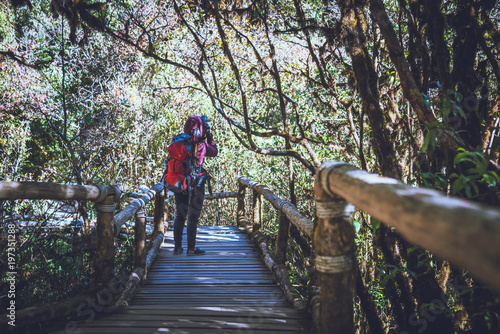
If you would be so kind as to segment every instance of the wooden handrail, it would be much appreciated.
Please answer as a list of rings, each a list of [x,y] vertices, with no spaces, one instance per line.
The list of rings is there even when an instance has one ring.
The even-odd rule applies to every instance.
[[[353,205],[392,227],[408,241],[433,253],[437,256],[469,271],[473,276],[500,292],[500,251],[497,246],[500,242],[500,210],[461,199],[448,197],[437,191],[412,187],[394,179],[378,176],[341,162],[327,162],[317,170],[315,188],[317,221],[314,227],[312,221],[299,213],[294,205],[276,196],[265,186],[242,177],[238,178],[239,191],[206,195],[206,199],[238,198],[238,222],[253,227],[244,218],[245,212],[244,199],[246,186],[253,190],[254,210],[253,234],[260,234],[258,243],[262,247],[264,238],[255,227],[260,224],[261,219],[258,195],[264,197],[279,212],[283,238],[279,243],[286,244],[285,234],[288,229],[288,221],[313,240],[317,277],[321,293],[318,313],[314,314],[317,333],[328,333],[335,331],[349,333],[353,332],[352,305],[354,286],[353,274],[355,263],[354,240],[355,234],[350,218]],[[111,211],[112,196],[116,197],[117,190],[109,186],[81,186],[31,182],[0,182],[0,200],[27,199],[56,199],[87,200],[99,203],[102,214]],[[115,216],[111,215],[115,233],[155,196],[161,193],[164,184],[158,183]],[[286,278],[286,271],[282,267],[284,256],[282,252],[276,265],[267,254],[265,259]],[[138,257],[137,267],[142,275],[150,263],[144,264],[144,252],[141,247]],[[111,276],[107,270],[105,279],[101,279],[101,289]],[[163,238],[160,233],[155,240],[157,249]],[[140,230],[135,234],[142,237],[144,225],[139,223]],[[160,222],[161,209],[155,214]],[[165,203],[160,198],[156,203]]]
[[[115,235],[118,235],[120,233],[121,227],[124,224],[129,220],[132,219],[137,211],[142,208],[150,201],[154,198],[156,194],[161,192],[164,188],[163,182],[159,182],[149,190],[145,192],[141,198],[135,199],[121,211],[115,215],[114,220],[115,231]]]
[[[305,310],[308,304],[300,297],[291,283],[288,271],[285,267],[289,228],[290,222],[308,236],[312,236],[313,222],[298,212],[295,206],[287,201],[282,199],[274,194],[266,187],[256,182],[239,176],[238,181],[239,188],[237,194],[238,203],[237,214],[237,219],[238,225],[242,226],[258,246],[262,254],[265,264],[273,273],[277,282],[279,283],[287,299],[296,309]],[[262,222],[262,197],[270,202],[278,212],[279,216],[279,230],[277,238],[276,249],[274,257],[270,252],[266,240],[267,238],[260,230]],[[245,196],[247,187],[252,189],[252,211],[253,217],[251,224],[245,216]]]
[[[159,252],[161,244],[163,243],[164,237],[164,233],[158,233],[153,241],[150,249],[145,258],[145,267],[137,267],[130,275],[125,288],[118,299],[115,304],[105,309],[105,312],[109,313],[128,306],[135,294],[138,290],[144,277],[148,271],[152,264],[156,256]]]
[[[481,281],[500,291],[500,248],[500,210],[462,199],[449,197],[435,190],[414,188],[394,179],[378,176],[358,169],[347,164],[333,162],[324,165],[319,169],[317,181],[321,183],[324,190],[339,195],[356,207],[372,215],[393,228],[408,241],[425,249],[440,257],[468,270]]]
[[[352,317],[334,317],[328,308],[333,307],[330,301],[336,298],[337,306],[344,307],[352,302],[352,297],[344,292],[354,290],[354,280],[345,278],[352,277],[353,263],[348,260],[352,256],[350,248],[354,241],[354,232],[348,221],[347,202],[392,227],[408,241],[429,251],[441,258],[467,270],[474,276],[496,290],[500,291],[500,213],[498,208],[489,207],[458,198],[449,197],[435,190],[421,189],[406,185],[397,180],[372,174],[342,162],[329,162],[324,164],[317,170],[315,187],[316,197],[317,226],[315,230],[314,244],[317,266],[319,257],[325,265],[319,272],[321,293],[320,314],[318,321],[319,333],[327,333],[344,321],[341,332],[352,333]],[[333,286],[336,290],[337,296],[325,296]],[[328,272],[335,267],[339,270],[335,275]],[[342,291],[342,301],[337,294]],[[342,244],[333,242],[342,239]]]
[[[221,199],[232,198],[236,198],[238,197],[238,193],[236,192],[221,192],[217,193],[209,194],[207,193],[205,194],[204,199],[209,200]]]
[[[97,219],[96,229],[97,243],[97,256],[95,260],[95,266],[96,276],[93,289],[76,297],[70,298],[44,305],[40,307],[32,307],[18,311],[16,319],[25,326],[38,321],[47,321],[73,313],[87,304],[81,302],[95,299],[100,300],[103,294],[109,296],[116,280],[113,274],[114,270],[114,258],[115,254],[114,243],[115,229],[119,231],[122,223],[131,218],[151,200],[155,195],[160,194],[164,184],[159,183],[154,186],[139,199],[135,200],[117,215],[118,219],[114,214],[115,204],[119,199],[121,193],[117,186],[66,185],[46,182],[0,182],[0,200],[31,199],[70,200],[88,200],[96,203]],[[156,237],[153,241],[153,247],[149,253],[145,254],[145,217],[137,217],[140,221],[136,229],[136,270],[142,273],[141,278],[145,275],[163,240],[163,230],[160,224],[164,221],[160,216],[164,209],[164,201],[160,198],[154,203],[162,208],[155,208],[155,232]],[[6,327],[6,320],[2,319],[0,323],[0,327]],[[127,296],[133,295],[132,291],[127,290]],[[112,300],[104,300],[104,303],[108,303]],[[122,304],[127,304],[121,298]]]
[[[295,206],[287,201],[280,198],[274,194],[265,186],[254,181],[247,179],[243,177],[238,178],[239,183],[254,190],[260,194],[261,194],[278,210],[283,212],[290,221],[294,225],[305,234],[310,237],[312,237],[314,224],[311,220],[299,213]]]
[[[102,193],[102,188],[98,186],[88,185],[69,185],[45,182],[20,182],[4,181],[0,183],[0,200],[33,199],[71,200],[87,200],[96,202],[100,199],[105,197],[107,195]]]

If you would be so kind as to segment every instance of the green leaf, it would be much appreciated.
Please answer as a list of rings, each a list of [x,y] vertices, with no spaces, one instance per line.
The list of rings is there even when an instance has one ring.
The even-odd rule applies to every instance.
[[[469,162],[473,162],[473,161],[469,156],[469,152],[465,152],[463,153],[459,153],[455,156],[454,161],[453,160],[455,166],[462,162],[468,161]]]
[[[425,153],[429,147],[430,143],[432,147],[432,138],[433,140],[433,137],[435,142],[435,137],[434,130],[430,130],[426,135],[424,139],[424,142],[422,148],[423,153]]]
[[[409,255],[417,249],[416,247],[411,247],[407,248],[407,255]]]
[[[353,225],[356,232],[357,234],[361,228],[361,223],[358,221],[353,221]]]
[[[470,184],[474,190],[475,192],[475,194],[479,194],[479,189],[476,183],[475,182],[471,182]]]
[[[373,232],[375,233],[377,231],[381,224],[380,220],[376,219],[377,218],[372,217],[371,222],[371,227]]]
[[[380,284],[382,287],[386,287],[385,286],[389,280],[393,278],[396,274],[400,272],[402,270],[399,268],[394,268],[389,274],[384,277]]]
[[[462,108],[458,107],[457,110],[458,108],[458,112],[460,115],[466,122],[467,124],[467,117]]]
[[[471,189],[470,185],[466,183],[464,186],[465,191],[468,198],[472,197]]]
[[[458,192],[463,189],[464,185],[463,180],[462,178],[458,178],[457,180],[453,182],[451,190],[452,194],[456,194]]]
[[[497,183],[500,183],[500,175],[499,175],[495,172],[494,171],[490,171],[489,173],[488,171],[488,174],[495,178]]]

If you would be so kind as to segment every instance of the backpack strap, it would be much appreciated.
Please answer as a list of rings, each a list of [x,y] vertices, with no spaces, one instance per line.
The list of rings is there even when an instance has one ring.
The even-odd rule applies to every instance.
[[[196,143],[194,147],[193,162],[194,162],[193,165],[193,172],[197,173],[197,157],[196,159],[198,144]]]
[[[167,184],[166,179],[166,175],[168,172],[168,158],[166,159],[164,159],[164,171],[162,179],[164,188],[164,200],[168,199],[167,198],[167,195],[168,191],[166,185]]]

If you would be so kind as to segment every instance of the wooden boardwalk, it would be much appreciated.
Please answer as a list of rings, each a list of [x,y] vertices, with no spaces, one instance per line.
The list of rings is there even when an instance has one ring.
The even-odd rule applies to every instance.
[[[281,290],[273,280],[273,276],[262,261],[257,250],[247,237],[236,228],[227,227],[198,227],[197,246],[207,251],[205,255],[189,256],[185,254],[173,255],[172,231],[168,232],[164,243],[149,273],[147,282],[141,288],[130,305],[125,311],[103,316],[80,327],[82,333],[180,333],[310,333],[310,320],[288,304]]]

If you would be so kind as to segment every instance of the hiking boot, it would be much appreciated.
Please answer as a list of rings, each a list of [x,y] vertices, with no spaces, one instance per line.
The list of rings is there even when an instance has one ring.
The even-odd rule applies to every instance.
[[[191,248],[187,250],[187,255],[202,255],[206,253],[205,251],[198,248]]]
[[[174,249],[173,254],[176,255],[181,254],[183,252],[183,248],[181,247],[174,247]]]

